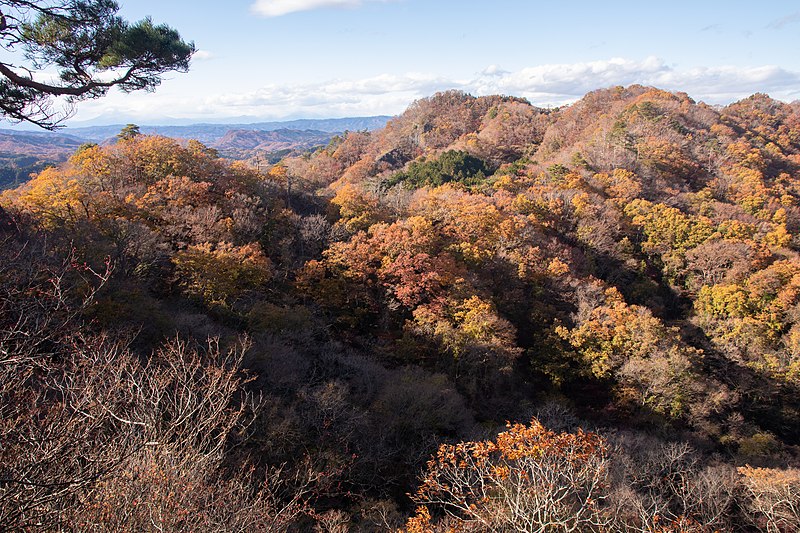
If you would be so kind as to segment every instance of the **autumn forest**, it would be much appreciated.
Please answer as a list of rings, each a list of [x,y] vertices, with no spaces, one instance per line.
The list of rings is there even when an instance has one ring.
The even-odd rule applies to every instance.
[[[648,86],[597,89],[568,107],[543,109],[519,98],[444,92],[417,101],[379,131],[349,131],[320,148],[262,168],[226,158],[202,143],[124,131],[113,144],[83,144],[70,158],[0,197],[0,530],[37,531],[628,531],[633,532],[798,531],[800,520],[800,103],[786,104],[760,94],[720,108]]]

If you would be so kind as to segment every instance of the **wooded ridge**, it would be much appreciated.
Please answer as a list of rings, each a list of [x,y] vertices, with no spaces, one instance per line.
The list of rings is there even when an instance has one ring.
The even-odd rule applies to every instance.
[[[800,103],[782,103],[760,93],[720,109],[648,86],[599,89],[565,108],[539,109],[521,98],[445,92],[417,101],[383,128],[334,135],[309,152],[289,154],[277,163],[223,160],[211,144],[129,132],[112,145],[83,144],[67,159],[0,197],[0,530],[373,531],[797,531],[800,524]]]

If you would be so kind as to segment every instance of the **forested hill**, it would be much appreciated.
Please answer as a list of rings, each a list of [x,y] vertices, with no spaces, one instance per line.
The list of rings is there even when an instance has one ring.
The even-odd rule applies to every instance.
[[[201,142],[138,134],[111,146],[84,146],[63,164],[0,196],[0,364],[0,439],[0,506],[0,530],[45,523],[53,528],[110,530],[150,528],[155,515],[163,529],[221,530],[239,523],[243,529],[345,531],[535,530],[547,522],[580,531],[795,531],[800,529],[800,255],[800,103],[785,104],[760,93],[721,109],[696,102],[684,94],[633,85],[599,90],[562,109],[540,109],[519,98],[444,92],[418,101],[380,130],[346,133],[310,154],[286,158],[266,170],[224,160]]]

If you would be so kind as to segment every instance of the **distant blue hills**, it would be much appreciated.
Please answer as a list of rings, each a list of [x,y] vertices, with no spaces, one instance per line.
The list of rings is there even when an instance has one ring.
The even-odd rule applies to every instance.
[[[309,130],[336,134],[346,131],[376,130],[385,126],[391,116],[371,116],[369,117],[355,117],[328,119],[305,119],[237,124],[225,124],[203,123],[184,125],[139,125],[141,133],[162,135],[175,138],[194,139],[204,143],[212,143],[222,138],[230,131],[237,130],[260,131],[291,130],[304,131]],[[66,128],[57,132],[95,142],[101,142],[116,135],[126,124],[84,127],[76,128]]]
[[[183,125],[139,125],[142,134],[156,134],[178,139],[195,139],[219,151],[222,156],[238,159],[246,159],[257,155],[270,163],[276,161],[283,156],[308,150],[328,143],[331,138],[346,131],[370,131],[382,128],[392,116],[372,116],[328,119],[299,119],[295,120],[234,124],[218,124],[206,123]],[[110,143],[126,124],[65,128],[53,132],[40,130],[20,129],[0,129],[0,190],[28,180],[31,173],[38,172],[47,165],[64,161],[84,143]]]

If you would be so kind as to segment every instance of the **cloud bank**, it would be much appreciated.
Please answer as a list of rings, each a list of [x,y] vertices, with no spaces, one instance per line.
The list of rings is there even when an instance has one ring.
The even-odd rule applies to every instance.
[[[354,7],[360,5],[365,1],[381,1],[379,0],[257,0],[250,8],[255,13],[267,17],[276,17],[295,12],[311,10],[328,7]]]
[[[270,119],[306,117],[313,118],[391,114],[401,113],[412,101],[442,90],[457,89],[476,95],[502,94],[525,97],[536,106],[557,106],[572,103],[590,91],[608,86],[638,84],[649,85],[668,90],[686,92],[695,99],[711,104],[726,104],[758,92],[765,92],[780,100],[791,101],[800,98],[800,73],[773,66],[742,67],[724,66],[683,69],[672,67],[654,56],[640,60],[614,58],[600,61],[533,66],[510,72],[492,64],[468,80],[425,73],[387,74],[367,78],[292,85],[267,85],[257,89],[238,93],[203,95],[129,95],[122,99],[109,98],[81,104],[78,118],[85,119],[102,114],[119,113],[127,116],[148,113],[142,120],[168,116],[208,120],[229,117],[248,117]]]

